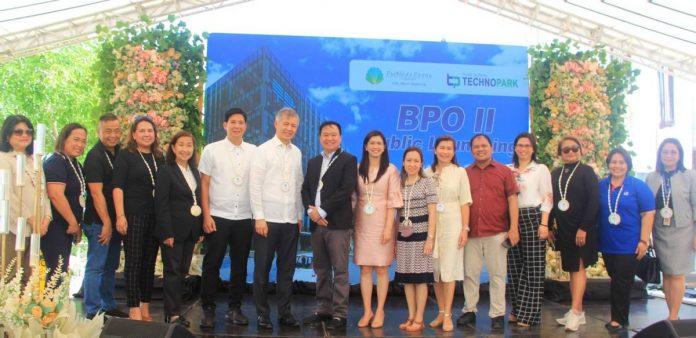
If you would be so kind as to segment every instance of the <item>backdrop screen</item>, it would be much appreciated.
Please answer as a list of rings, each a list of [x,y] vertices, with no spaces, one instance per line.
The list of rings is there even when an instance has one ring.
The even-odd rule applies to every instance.
[[[440,135],[449,134],[457,140],[457,159],[462,166],[472,162],[468,141],[474,133],[486,133],[492,140],[495,160],[505,163],[511,162],[514,136],[529,127],[527,63],[527,48],[517,46],[414,41],[265,35],[211,34],[208,41],[204,118],[206,142],[214,142],[226,136],[222,126],[225,111],[233,107],[240,107],[248,113],[248,126],[245,141],[259,145],[274,136],[273,120],[275,111],[285,106],[292,107],[301,115],[299,129],[294,143],[302,150],[304,163],[321,151],[318,136],[318,127],[324,120],[335,120],[343,126],[343,148],[361,158],[363,137],[371,130],[379,130],[385,133],[390,161],[400,168],[404,148],[411,146],[423,148],[426,166],[432,162],[434,140]],[[307,249],[298,254],[296,279],[314,281],[311,271],[311,248],[306,247],[307,239],[303,237],[301,247]],[[352,283],[357,283],[359,276],[353,266],[349,275]],[[230,272],[223,269],[220,276],[227,281]],[[253,259],[249,260],[249,279],[253,270]]]

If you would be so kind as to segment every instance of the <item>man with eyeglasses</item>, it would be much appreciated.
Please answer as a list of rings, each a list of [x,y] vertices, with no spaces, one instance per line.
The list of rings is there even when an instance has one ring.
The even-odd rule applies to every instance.
[[[99,312],[103,312],[108,316],[127,318],[128,314],[118,309],[114,299],[115,272],[119,265],[122,237],[118,232],[114,231],[115,213],[112,192],[112,175],[115,158],[120,148],[121,127],[117,116],[108,112],[100,117],[98,127],[98,135],[99,141],[88,151],[84,165],[84,174],[88,189],[84,221],[82,228],[84,233],[88,240],[88,249],[83,286],[86,317],[91,319]]]
[[[473,202],[470,211],[470,229],[468,242],[465,247],[464,270],[464,286],[465,302],[464,313],[457,321],[458,325],[475,325],[481,272],[484,261],[489,274],[490,288],[490,313],[492,329],[499,330],[503,328],[506,308],[505,298],[507,270],[507,252],[509,247],[516,245],[519,241],[518,214],[518,204],[517,195],[519,191],[512,171],[506,166],[492,159],[492,145],[489,137],[484,134],[475,134],[470,141],[471,149],[475,162],[466,168]]]

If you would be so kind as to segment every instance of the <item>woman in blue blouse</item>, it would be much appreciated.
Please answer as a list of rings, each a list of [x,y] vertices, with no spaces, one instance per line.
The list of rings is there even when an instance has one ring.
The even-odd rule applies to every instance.
[[[599,182],[598,242],[608,273],[611,278],[610,291],[611,313],[611,321],[604,326],[612,333],[617,333],[626,329],[628,322],[630,299],[630,293],[633,283],[638,261],[645,255],[653,225],[655,210],[655,200],[649,187],[643,182],[628,174],[632,168],[632,160],[629,154],[622,148],[616,148],[609,153],[606,162],[609,172],[609,176]]]

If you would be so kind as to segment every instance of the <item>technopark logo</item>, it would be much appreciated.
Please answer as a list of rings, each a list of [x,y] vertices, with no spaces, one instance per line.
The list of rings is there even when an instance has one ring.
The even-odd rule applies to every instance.
[[[374,85],[378,84],[382,82],[384,78],[384,76],[381,70],[377,67],[370,67],[367,72],[365,78],[367,82]]]

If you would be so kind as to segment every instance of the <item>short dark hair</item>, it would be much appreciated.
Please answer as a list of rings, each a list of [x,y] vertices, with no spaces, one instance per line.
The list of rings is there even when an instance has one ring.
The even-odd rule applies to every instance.
[[[193,153],[191,157],[188,161],[189,166],[196,167],[198,163],[198,158],[197,153],[196,142],[195,138],[192,133],[183,130],[178,132],[173,136],[168,145],[165,158],[165,162],[168,164],[176,164],[176,156],[173,150],[173,147],[180,138],[185,137],[190,137],[193,142]]]
[[[521,138],[527,138],[530,142],[532,146],[533,152],[531,158],[532,161],[535,162],[537,161],[537,141],[535,135],[532,133],[527,132],[523,132],[518,134],[514,140],[513,146],[516,146],[518,142]],[[513,149],[513,162],[515,167],[519,167],[519,159],[515,151]]]
[[[664,166],[661,160],[661,153],[665,145],[670,144],[675,145],[678,151],[679,155],[679,159],[677,162],[677,170],[682,171],[686,170],[684,163],[684,151],[682,146],[679,140],[675,138],[665,138],[661,143],[658,149],[657,153],[656,168],[657,171],[662,174],[666,174]]]
[[[63,154],[64,152],[65,143],[68,138],[73,131],[81,129],[87,132],[87,129],[79,123],[70,123],[65,125],[61,130],[54,146],[54,151],[57,153]]]
[[[451,163],[458,166],[459,165],[456,158],[457,146],[455,139],[452,136],[448,135],[442,135],[437,138],[434,144],[433,153],[434,158],[433,162],[431,166],[433,173],[436,171],[438,163],[437,154],[436,156],[435,151],[440,143],[445,142],[452,142],[453,148],[453,157],[451,161]]]
[[[564,136],[559,142],[557,146],[557,155],[560,156],[562,152],[562,146],[563,142],[567,141],[571,141],[575,143],[579,146],[580,151],[580,155],[582,155],[582,145],[579,140],[579,139],[573,136]]]
[[[111,113],[105,113],[99,117],[99,122],[106,122],[116,120],[118,120],[118,118],[115,114]]]
[[[224,118],[225,116],[224,122],[228,122],[230,117],[234,115],[240,115],[243,117],[245,124],[247,121],[247,114],[240,108],[234,107],[225,112]]]
[[[13,149],[9,142],[9,138],[12,136],[15,126],[20,123],[25,123],[29,129],[34,129],[33,125],[30,120],[26,117],[22,115],[10,115],[5,118],[1,130],[0,151],[5,152],[9,152],[13,151]],[[33,155],[33,142],[26,147],[25,151],[26,155]],[[34,139],[32,135],[32,140]]]
[[[633,169],[632,159],[630,155],[626,150],[621,147],[617,147],[617,148],[612,149],[607,156],[605,162],[607,166],[608,167],[611,160],[614,155],[617,154],[621,155],[626,163],[627,164],[628,172],[629,172]]]
[[[481,138],[482,138],[486,139],[490,146],[491,145],[492,147],[492,142],[490,138],[490,137],[482,133],[477,133],[471,137],[469,145],[472,150],[473,148],[473,143],[476,139]]]
[[[324,127],[331,126],[333,126],[332,125],[337,127],[339,132],[339,135],[342,135],[342,131],[341,126],[338,122],[329,120],[322,123],[319,127],[319,135],[321,135],[321,133],[324,128]]]

